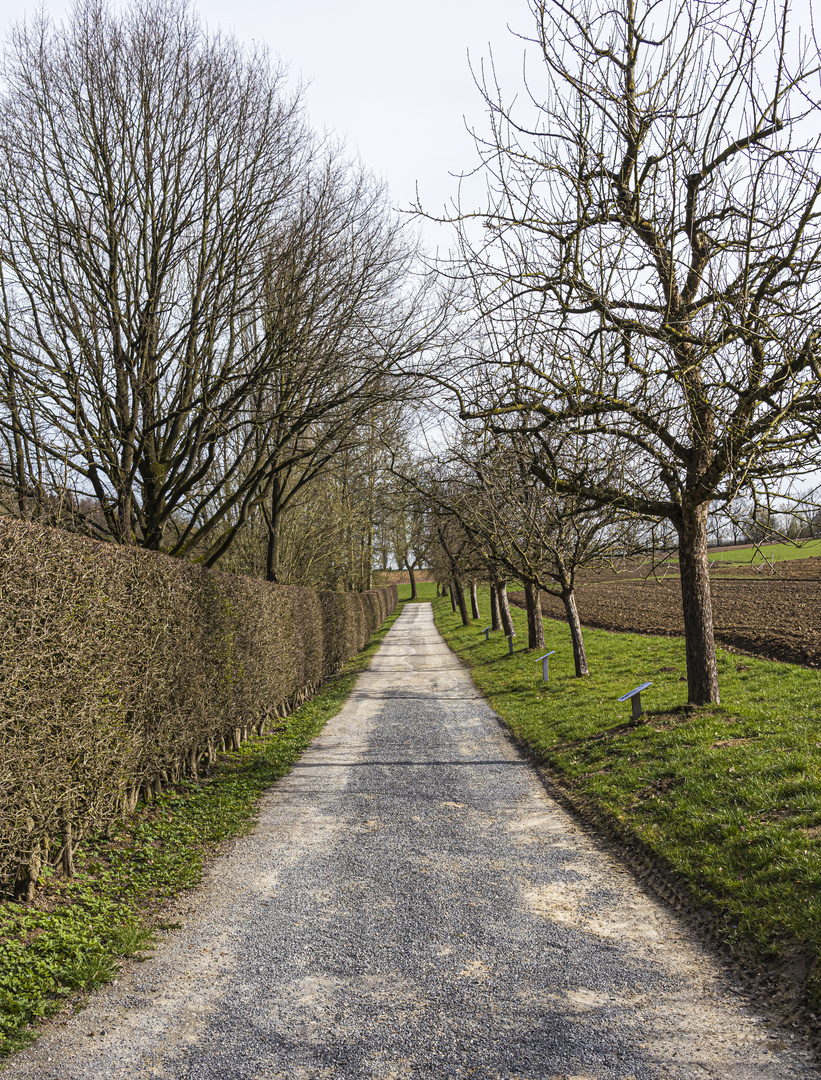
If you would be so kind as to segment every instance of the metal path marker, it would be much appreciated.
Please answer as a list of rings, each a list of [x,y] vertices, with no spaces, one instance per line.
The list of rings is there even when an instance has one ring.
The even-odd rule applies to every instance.
[[[549,657],[555,654],[555,650],[547,653],[537,659],[537,662],[542,661],[542,666],[543,680],[546,684],[549,680]]]
[[[509,655],[513,655],[513,639],[516,635],[514,632],[507,636],[509,651]]]
[[[644,683],[617,699],[620,702],[630,699],[632,707],[632,720],[635,721],[641,716],[643,711],[640,696],[642,692],[654,684],[648,681]]]
[[[484,633],[486,642],[489,640],[489,634],[493,628],[490,626],[481,629],[479,633]]]

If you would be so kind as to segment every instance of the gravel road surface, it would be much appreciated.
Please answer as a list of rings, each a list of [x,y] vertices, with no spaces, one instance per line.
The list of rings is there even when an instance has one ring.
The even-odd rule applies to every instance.
[[[783,1080],[818,1076],[803,1045],[767,1025],[684,926],[547,796],[536,772],[518,753],[435,629],[429,604],[407,606],[349,700],[289,775],[265,797],[258,827],[213,864],[204,884],[175,907],[182,928],[169,932],[151,960],[129,964],[115,984],[93,995],[84,1012],[48,1022],[41,1040],[11,1061],[3,1078],[174,1078],[178,1080],[250,1080],[254,1078],[471,1078],[475,1080],[699,1080]]]

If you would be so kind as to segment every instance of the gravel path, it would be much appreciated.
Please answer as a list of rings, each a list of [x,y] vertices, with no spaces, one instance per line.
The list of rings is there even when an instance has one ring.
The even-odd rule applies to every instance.
[[[521,758],[435,629],[429,604],[408,605],[345,706],[294,769],[264,798],[259,826],[213,865],[202,887],[177,905],[181,929],[169,933],[150,961],[130,965],[115,984],[97,993],[83,1013],[50,1021],[38,1043],[13,1059],[3,1079],[19,1078],[237,1078],[473,1078],[477,1080],[674,1080],[818,1077],[803,1046],[767,1026],[673,914],[643,892],[628,871],[600,849],[547,795],[535,771]]]

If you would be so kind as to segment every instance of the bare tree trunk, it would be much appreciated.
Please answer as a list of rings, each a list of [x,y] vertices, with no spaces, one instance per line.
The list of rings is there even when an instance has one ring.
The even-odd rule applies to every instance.
[[[363,578],[365,591],[370,590],[373,586],[373,567],[374,545],[374,529],[372,523],[372,513],[370,516],[370,522],[367,528],[364,556],[365,562]]]
[[[73,876],[74,872],[73,853],[73,832],[71,820],[65,820],[63,824],[63,845],[60,856],[63,872],[68,879]]]
[[[11,421],[14,447],[12,469],[19,513],[21,517],[25,517],[26,505],[25,492],[27,488],[25,461],[24,444],[29,442],[20,421],[17,403],[16,380],[15,372],[13,364],[7,364],[7,386],[4,404],[8,410]]]
[[[473,619],[481,619],[478,603],[477,583],[474,578],[470,582],[471,613]]]
[[[414,570],[410,563],[406,561],[406,566],[409,576],[411,591],[411,600],[416,600],[418,596],[416,579]],[[437,585],[437,598],[439,594],[438,585]]]
[[[452,609],[452,612],[455,613],[457,609],[454,584],[451,582],[448,587],[448,593],[450,597]]]
[[[40,842],[36,841],[28,855],[19,868],[13,886],[13,893],[15,901],[21,903],[30,903],[34,897],[42,863]]]
[[[713,620],[706,537],[707,507],[706,502],[693,509],[685,509],[676,525],[679,539],[679,559],[685,639],[689,704],[695,705],[718,703],[720,699],[714,637]]]
[[[490,588],[491,624],[491,629],[495,631],[501,629],[501,625],[498,590],[495,583],[491,583]]]
[[[589,670],[586,658],[582,629],[575,600],[574,590],[570,586],[562,589],[561,597],[564,605],[571,636],[576,677],[581,677],[589,675]]]
[[[468,614],[464,591],[461,580],[458,576],[454,575],[451,591],[452,596],[456,593],[456,601],[462,621],[464,626],[469,626],[471,621]]]
[[[272,485],[269,515],[265,514],[268,531],[268,539],[266,561],[266,581],[277,583],[279,579],[280,543],[281,519],[281,506],[282,484],[279,477],[275,475]]]
[[[532,583],[525,583],[525,595],[528,624],[528,649],[543,648],[545,643],[540,595],[537,587]]]
[[[505,635],[508,636],[514,632],[514,627],[507,594],[507,584],[506,580],[502,579],[497,582],[497,590],[502,627]]]

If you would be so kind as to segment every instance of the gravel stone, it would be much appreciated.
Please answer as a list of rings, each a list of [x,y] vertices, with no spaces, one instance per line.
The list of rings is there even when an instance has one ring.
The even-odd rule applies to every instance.
[[[805,1045],[751,1008],[743,993],[676,915],[643,891],[629,871],[602,849],[548,796],[535,770],[522,758],[434,627],[430,604],[407,605],[344,707],[288,775],[265,796],[257,828],[213,863],[202,886],[175,904],[182,929],[168,932],[151,960],[128,963],[116,983],[93,994],[85,1011],[49,1020],[39,1041],[10,1061],[3,1079],[150,1078],[173,1080],[261,1080],[265,1078],[457,1078],[461,1080],[785,1080],[820,1076]]]

